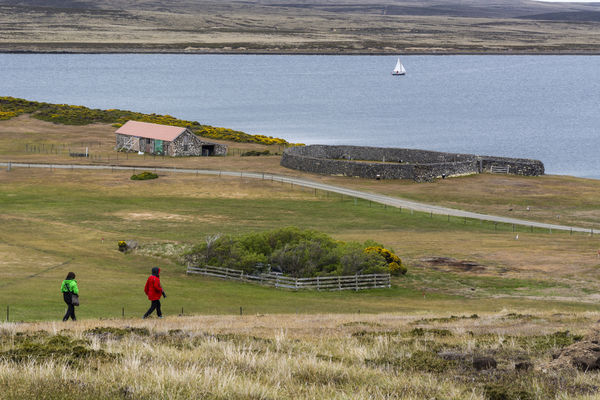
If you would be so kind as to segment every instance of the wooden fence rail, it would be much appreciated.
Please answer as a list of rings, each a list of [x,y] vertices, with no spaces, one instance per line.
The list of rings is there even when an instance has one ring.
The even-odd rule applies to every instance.
[[[187,270],[187,274],[199,274],[233,280],[256,283],[264,285],[297,290],[305,289],[335,291],[344,290],[356,290],[376,288],[389,288],[391,284],[390,274],[374,274],[343,276],[333,276],[309,278],[296,278],[270,273],[255,275],[250,275],[241,270],[210,266],[196,267],[188,265]]]

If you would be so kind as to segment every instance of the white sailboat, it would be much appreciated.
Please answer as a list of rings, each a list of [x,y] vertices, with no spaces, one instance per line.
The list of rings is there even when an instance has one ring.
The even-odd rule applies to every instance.
[[[392,75],[405,75],[406,73],[406,71],[399,58],[398,57],[397,63],[393,71],[392,70]]]

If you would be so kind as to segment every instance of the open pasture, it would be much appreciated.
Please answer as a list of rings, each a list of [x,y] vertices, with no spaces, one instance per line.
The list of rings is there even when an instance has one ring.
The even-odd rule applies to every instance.
[[[157,180],[132,182],[126,172],[17,169],[0,171],[0,220],[3,228],[0,232],[0,306],[10,306],[11,320],[57,319],[65,308],[57,288],[69,270],[77,272],[82,292],[81,317],[108,317],[140,315],[148,304],[141,289],[152,266],[161,265],[166,292],[170,295],[163,306],[167,314],[191,313],[214,314],[237,314],[242,306],[245,313],[383,312],[430,310],[461,310],[475,312],[523,308],[581,310],[595,310],[599,283],[597,277],[597,238],[579,234],[520,231],[518,241],[510,226],[494,227],[488,223],[414,213],[285,185],[267,180],[162,173]],[[323,231],[340,240],[375,240],[396,251],[410,270],[406,276],[394,279],[393,289],[351,293],[295,292],[187,276],[178,256],[188,247],[203,240],[208,234],[245,232],[272,229],[285,226]],[[118,240],[136,240],[142,247],[129,255],[117,251]],[[444,257],[473,262],[477,266],[469,267],[447,261],[431,263],[431,257]]]

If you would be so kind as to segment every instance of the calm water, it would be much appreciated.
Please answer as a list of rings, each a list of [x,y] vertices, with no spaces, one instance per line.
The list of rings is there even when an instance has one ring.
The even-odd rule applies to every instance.
[[[29,55],[0,54],[0,94],[47,102],[77,104],[97,108],[118,108],[165,114],[254,133],[282,137],[292,142],[402,147],[541,159],[548,173],[600,178],[600,56],[406,56],[401,58],[409,74],[403,77],[390,76],[397,58],[388,56],[268,56],[234,55]]]

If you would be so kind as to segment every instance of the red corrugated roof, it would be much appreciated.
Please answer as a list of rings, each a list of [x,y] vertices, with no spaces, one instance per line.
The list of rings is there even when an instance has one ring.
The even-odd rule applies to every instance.
[[[126,135],[168,141],[172,141],[187,129],[186,128],[174,126],[163,125],[143,122],[135,121],[128,121],[116,131],[116,133]]]

